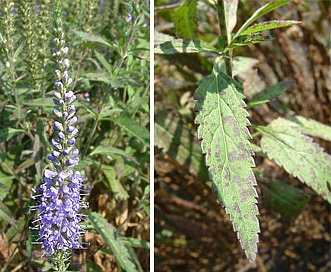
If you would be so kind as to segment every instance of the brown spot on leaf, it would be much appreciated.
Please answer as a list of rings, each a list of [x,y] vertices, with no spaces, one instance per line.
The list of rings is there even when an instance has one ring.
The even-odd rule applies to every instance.
[[[236,151],[232,151],[228,153],[228,158],[230,162],[233,162],[239,159],[237,158],[240,156],[237,156],[237,152]]]
[[[240,186],[241,184],[241,182],[239,181],[241,181],[239,177],[238,176],[234,176],[233,179],[234,182],[239,184]]]

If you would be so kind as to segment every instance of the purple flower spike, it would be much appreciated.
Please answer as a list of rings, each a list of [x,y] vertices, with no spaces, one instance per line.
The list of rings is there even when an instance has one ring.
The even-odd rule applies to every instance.
[[[68,88],[72,81],[68,72],[70,60],[65,57],[69,49],[65,46],[64,35],[61,28],[57,28],[54,32],[58,34],[54,41],[54,49],[52,49],[52,56],[55,62],[58,66],[55,72],[56,78],[54,84],[56,88],[53,98],[55,106],[53,110],[55,117],[53,128],[56,135],[51,141],[53,149],[48,158],[53,165],[54,170],[46,169],[44,172],[44,176],[38,189],[38,194],[33,197],[39,202],[35,207],[39,210],[38,219],[34,220],[35,226],[32,228],[39,230],[39,237],[37,241],[41,243],[41,247],[45,252],[46,255],[52,257],[61,250],[66,257],[73,249],[83,249],[84,247],[79,240],[84,230],[79,223],[84,220],[84,216],[79,213],[81,209],[87,206],[85,201],[81,200],[81,197],[87,194],[90,189],[84,185],[86,180],[78,171],[74,172],[71,168],[77,165],[79,161],[79,151],[75,148],[76,140],[75,138],[78,134],[76,111],[74,105],[70,105],[76,98],[75,93]]]

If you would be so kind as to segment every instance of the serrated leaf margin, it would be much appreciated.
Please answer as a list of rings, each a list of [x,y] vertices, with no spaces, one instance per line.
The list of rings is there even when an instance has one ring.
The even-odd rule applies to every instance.
[[[301,182],[305,183],[330,203],[331,203],[331,194],[328,187],[331,187],[331,182],[329,178],[331,173],[331,157],[329,154],[325,153],[321,147],[315,143],[314,143],[312,138],[303,134],[299,129],[289,126],[289,121],[283,118],[278,118],[265,127],[257,127],[257,130],[263,134],[261,141],[261,147],[270,159],[274,160],[278,165],[282,167],[290,174],[298,178]],[[275,152],[276,146],[282,146],[285,153],[279,156],[280,152],[278,152],[276,156]],[[295,139],[295,141],[288,141],[286,136]],[[267,140],[273,140],[275,144],[274,145],[267,142]],[[330,163],[323,165],[323,162],[330,162]],[[294,155],[298,153],[298,158]],[[297,168],[292,168],[294,164]],[[301,144],[297,142],[302,140]],[[278,137],[274,136],[278,133]],[[322,164],[318,166],[319,162]]]
[[[201,145],[202,151],[206,156],[206,165],[208,168],[210,176],[218,192],[219,199],[225,207],[226,213],[230,215],[230,219],[233,224],[234,231],[238,231],[237,235],[242,247],[250,261],[254,262],[256,257],[258,238],[258,233],[260,232],[259,223],[257,217],[259,213],[256,203],[257,194],[255,189],[256,181],[251,168],[255,166],[252,156],[254,153],[248,138],[252,138],[246,126],[250,124],[247,119],[248,113],[244,108],[245,106],[243,90],[242,86],[234,80],[225,74],[221,72],[220,63],[220,57],[215,62],[213,73],[198,82],[198,87],[193,98],[197,101],[195,110],[199,112],[196,117],[195,123],[200,125],[198,129],[198,138],[202,140]],[[238,139],[231,143],[228,141],[229,146],[235,147],[239,152],[231,151],[227,148],[217,151],[219,147],[207,142],[206,138],[209,134],[213,134],[212,130],[215,125],[212,120],[209,124],[204,117],[207,110],[203,102],[209,103],[213,102],[214,108],[218,106],[221,130],[224,130],[223,126],[228,126],[227,133],[221,133],[225,140],[228,134],[231,128]],[[222,115],[222,109],[220,106],[220,100],[223,100],[224,110],[228,107],[234,116]],[[220,161],[221,151],[225,152],[226,158],[224,165],[215,163],[215,161]],[[239,163],[244,161],[245,167],[239,175],[238,172],[241,167]],[[218,98],[213,98],[209,102],[206,96],[216,94]],[[228,191],[231,186],[238,191]],[[213,86],[216,82],[216,91]],[[222,89],[225,85],[227,89]],[[243,180],[242,175],[246,175]],[[225,93],[229,91],[230,95]],[[221,175],[217,174],[221,171]]]

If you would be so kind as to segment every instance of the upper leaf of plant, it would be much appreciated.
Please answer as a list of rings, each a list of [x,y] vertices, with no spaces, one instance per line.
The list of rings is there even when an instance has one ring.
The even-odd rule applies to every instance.
[[[110,48],[113,48],[113,45],[112,45],[105,40],[105,39],[97,35],[76,30],[72,30],[72,32],[80,37],[85,40],[92,43],[96,43],[104,45]]]
[[[292,25],[301,23],[301,21],[289,20],[272,20],[274,21],[269,21],[261,23],[256,24],[250,27],[249,27],[243,32],[240,34],[243,35],[250,34],[267,30],[278,28],[287,27]]]
[[[197,29],[197,18],[196,14],[197,4],[197,0],[186,0],[176,11],[174,14],[174,18],[173,19],[176,31],[178,37],[185,38],[191,38],[197,37],[195,33]]]
[[[261,7],[253,13],[253,14],[240,28],[236,33],[232,40],[234,40],[240,35],[255,21],[262,16],[274,10],[279,7],[284,5],[293,0],[275,0]]]
[[[237,16],[238,0],[233,0],[231,1],[224,1],[225,8],[226,26],[227,24],[226,30],[227,28],[227,36],[230,37],[231,37],[231,33],[235,26],[237,21]]]
[[[283,93],[292,85],[294,84],[294,81],[283,81],[273,85],[258,93],[250,100],[248,104],[248,108],[251,108],[255,106],[269,102],[272,98],[274,98]]]
[[[242,86],[230,77],[221,72],[220,58],[218,58],[215,63],[212,74],[206,77],[198,83],[199,86],[195,93],[195,99],[198,100],[195,108],[198,112],[195,122],[199,124],[198,133],[198,138],[202,139],[202,150],[206,155],[206,164],[209,168],[209,172],[212,180],[217,189],[219,199],[223,204],[233,223],[234,230],[238,232],[238,238],[250,261],[254,262],[256,257],[259,229],[257,201],[256,199],[257,195],[255,188],[256,180],[251,168],[256,166],[252,157],[253,151],[250,143],[248,140],[251,136],[246,126],[250,124],[247,119],[248,113],[244,108],[246,105],[243,99],[245,98]]]
[[[331,169],[331,156],[323,151],[321,147],[314,143],[312,138],[304,135],[298,130],[288,125],[288,120],[282,118],[278,118],[265,127],[257,127],[258,131],[262,132],[261,146],[263,151],[266,152],[269,158],[274,160],[278,165],[283,166],[286,171],[308,185],[330,203],[331,203],[331,195],[328,187],[331,187],[330,175]]]
[[[122,116],[113,120],[122,128],[130,134],[136,137],[143,142],[146,146],[150,146],[150,139],[149,132],[147,128],[142,126],[135,122],[136,121],[127,117]]]

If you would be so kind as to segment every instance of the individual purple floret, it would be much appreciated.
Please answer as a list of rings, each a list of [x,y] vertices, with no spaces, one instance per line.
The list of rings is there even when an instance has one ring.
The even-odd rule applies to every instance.
[[[39,230],[39,236],[35,243],[39,243],[47,256],[54,256],[57,252],[62,251],[65,256],[73,249],[82,249],[83,245],[79,242],[80,236],[84,234],[84,230],[79,223],[83,220],[83,216],[78,212],[83,208],[87,206],[87,203],[81,200],[81,196],[88,195],[88,190],[85,189],[85,177],[78,171],[74,172],[71,168],[77,165],[79,161],[79,151],[75,147],[76,139],[74,138],[78,135],[76,111],[75,107],[72,103],[75,101],[76,97],[70,86],[73,80],[69,77],[69,60],[67,57],[68,49],[65,45],[64,36],[61,28],[56,28],[55,32],[54,47],[52,50],[53,61],[57,64],[55,86],[56,88],[53,99],[55,106],[52,112],[56,115],[53,127],[54,131],[54,136],[51,141],[53,150],[48,158],[53,165],[54,170],[46,169],[40,187],[37,189],[38,195],[33,196],[39,203],[33,208],[39,210],[38,219],[34,221],[37,225],[33,229]]]

